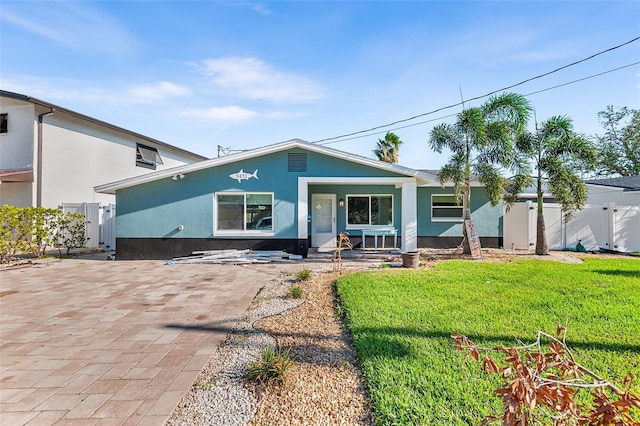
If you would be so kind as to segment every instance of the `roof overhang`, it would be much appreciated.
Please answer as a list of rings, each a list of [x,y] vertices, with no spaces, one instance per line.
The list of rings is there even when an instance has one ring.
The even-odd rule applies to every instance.
[[[0,182],[34,182],[34,174],[32,168],[26,168],[23,169],[0,170]]]
[[[419,185],[437,182],[437,177],[428,173],[398,165],[383,162],[304,141],[296,139],[221,157],[181,166],[101,185],[95,187],[95,192],[113,194],[118,190],[142,184],[206,169],[290,149],[299,148],[383,170],[409,177],[414,177]]]

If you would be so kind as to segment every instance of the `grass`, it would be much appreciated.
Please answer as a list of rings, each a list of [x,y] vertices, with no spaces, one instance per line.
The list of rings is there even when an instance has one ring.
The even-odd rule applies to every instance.
[[[335,285],[342,304],[340,311],[348,323],[362,367],[378,424],[383,425],[479,424],[486,415],[501,413],[501,403],[492,391],[500,385],[499,377],[483,375],[479,364],[453,349],[452,333],[465,334],[479,346],[516,345],[518,340],[528,343],[534,341],[538,330],[554,333],[558,324],[568,325],[567,343],[579,363],[621,386],[625,376],[631,372],[637,376],[631,391],[640,394],[640,262],[634,259],[588,259],[582,264],[565,264],[543,260],[520,260],[509,263],[454,261],[444,262],[429,270],[409,271],[385,270],[358,273],[341,277]]]
[[[311,275],[311,271],[310,270],[305,268],[305,269],[300,270],[296,275],[295,281],[298,282],[306,281],[310,279]]]

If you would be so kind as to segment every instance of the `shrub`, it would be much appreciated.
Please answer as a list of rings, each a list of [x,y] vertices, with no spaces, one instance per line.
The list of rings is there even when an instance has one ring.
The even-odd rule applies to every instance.
[[[282,385],[285,381],[285,373],[292,362],[289,356],[290,350],[280,350],[272,346],[268,346],[262,353],[260,359],[251,365],[249,372],[245,375],[245,380],[249,382],[255,382],[268,385],[275,384]]]
[[[296,282],[307,281],[309,278],[310,280],[311,272],[310,270],[305,268],[297,273],[296,278]]]
[[[65,247],[68,255],[71,248],[84,247],[86,243],[85,232],[85,223],[82,213],[64,213],[57,209],[48,209],[40,207],[19,207],[4,205],[0,207],[0,262],[7,262],[19,255],[35,255],[38,259],[44,255],[48,247]]]
[[[300,286],[296,286],[291,288],[287,296],[288,298],[297,299],[301,298],[303,294],[303,290]]]

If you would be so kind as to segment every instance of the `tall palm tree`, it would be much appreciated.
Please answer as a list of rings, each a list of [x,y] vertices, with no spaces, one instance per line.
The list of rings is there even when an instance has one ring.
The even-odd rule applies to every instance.
[[[398,163],[399,159],[399,149],[401,144],[403,143],[398,136],[391,132],[387,132],[384,139],[379,139],[377,143],[376,148],[373,152],[379,160],[384,162],[391,163]]]
[[[430,133],[429,146],[439,154],[444,149],[451,151],[451,156],[440,172],[440,181],[443,187],[447,182],[452,182],[457,200],[463,204],[463,246],[465,253],[470,253],[470,245],[466,233],[464,220],[471,219],[470,204],[471,180],[473,174],[477,175],[478,179],[485,187],[491,205],[495,206],[502,200],[507,180],[502,176],[501,169],[512,167],[515,156],[515,137],[525,129],[531,110],[530,104],[524,96],[512,92],[490,97],[481,107],[467,108],[457,115],[456,124],[443,123],[435,126]]]
[[[506,202],[509,207],[517,198],[517,194],[532,183],[535,183],[537,194],[537,232],[535,252],[538,255],[549,255],[543,211],[543,197],[545,181],[547,189],[557,201],[561,203],[565,221],[569,220],[575,211],[582,208],[588,197],[586,185],[580,175],[594,168],[596,161],[596,151],[593,145],[584,137],[575,133],[571,119],[566,116],[554,116],[536,126],[535,131],[522,133],[516,141],[517,156],[520,169],[507,189]],[[534,177],[531,176],[531,161],[533,161]]]

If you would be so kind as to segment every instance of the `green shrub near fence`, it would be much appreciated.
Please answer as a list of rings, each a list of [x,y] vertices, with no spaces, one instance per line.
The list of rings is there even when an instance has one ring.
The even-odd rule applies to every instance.
[[[65,247],[67,255],[72,248],[77,248],[86,246],[85,229],[86,221],[81,213],[64,213],[60,210],[37,207],[19,207],[4,205],[0,207],[0,262],[7,262],[19,255],[33,255],[40,259],[48,248],[58,248],[59,252]]]

